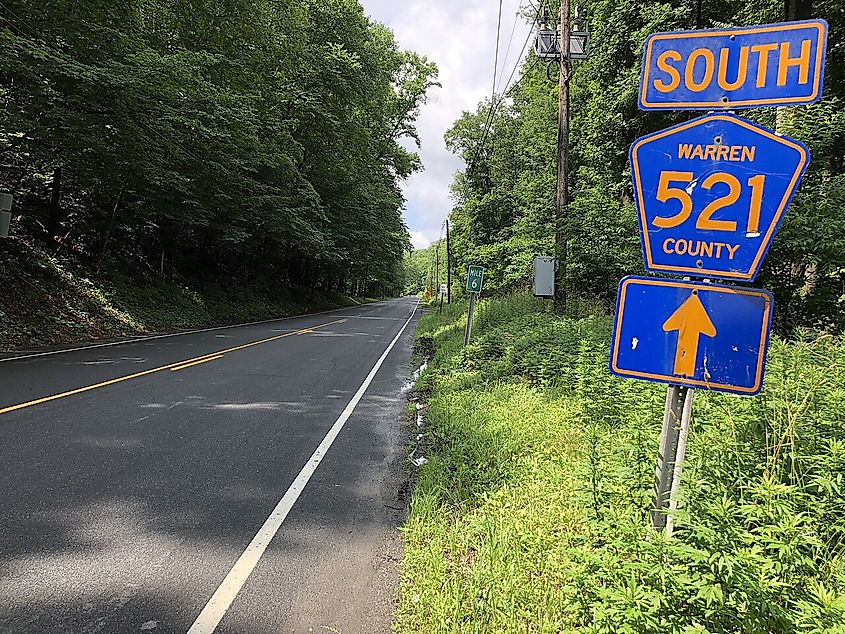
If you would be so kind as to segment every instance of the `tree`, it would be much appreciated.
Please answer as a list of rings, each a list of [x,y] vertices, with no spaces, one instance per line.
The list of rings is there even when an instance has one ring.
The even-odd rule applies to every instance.
[[[578,294],[598,298],[611,308],[621,276],[643,272],[627,150],[636,138],[698,115],[688,112],[642,112],[636,107],[643,45],[648,33],[729,25],[743,26],[786,19],[784,2],[769,0],[751,5],[744,2],[637,2],[610,0],[593,0],[587,3],[592,41],[590,59],[574,63],[571,90],[570,214],[567,224],[567,282]],[[532,255],[552,253],[553,238],[557,85],[546,78],[546,70],[531,54],[524,64],[518,84],[510,90],[488,123],[489,103],[480,103],[475,113],[465,113],[445,136],[448,144],[468,165],[453,183],[455,206],[453,213],[455,254],[462,267],[472,261],[489,267],[488,287],[506,290],[529,284]],[[786,334],[801,326],[845,329],[845,219],[838,211],[845,202],[845,123],[843,116],[845,49],[842,44],[845,18],[836,0],[814,2],[814,16],[827,19],[830,25],[824,99],[811,106],[743,111],[743,115],[805,142],[813,153],[810,168],[765,263],[759,282],[775,292],[779,332]]]
[[[269,279],[333,291],[384,294],[402,290],[401,262],[409,237],[400,212],[404,203],[398,183],[421,167],[418,156],[399,145],[401,137],[416,138],[414,124],[429,89],[436,84],[437,67],[415,53],[400,50],[388,28],[368,21],[356,0],[294,0],[282,3],[265,0],[122,0],[106,3],[81,3],[70,0],[9,0],[0,42],[3,111],[0,115],[0,151],[3,155],[2,185],[15,189],[31,233],[54,245],[56,240],[96,267],[109,260],[144,271],[166,254],[173,271],[196,276],[224,276],[246,281]]]

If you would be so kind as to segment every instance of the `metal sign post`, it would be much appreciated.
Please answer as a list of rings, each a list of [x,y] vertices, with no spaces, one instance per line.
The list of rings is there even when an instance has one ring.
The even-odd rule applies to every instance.
[[[667,516],[664,510],[668,505],[676,474],[680,477],[680,470],[683,456],[679,456],[681,429],[685,427],[688,431],[692,410],[693,390],[683,386],[672,385],[668,388],[655,477],[654,500],[651,513],[652,525],[658,528],[665,528],[667,524]]]
[[[470,293],[467,323],[465,329],[464,346],[468,345],[470,341],[472,333],[473,324],[475,308],[477,293]]]
[[[645,267],[648,271],[706,278],[701,282],[627,276],[620,282],[609,368],[617,376],[669,383],[656,470],[651,524],[671,535],[692,413],[693,388],[706,389],[754,396],[762,389],[774,301],[767,290],[710,284],[710,278],[744,281],[754,280],[811,159],[806,146],[729,112],[734,109],[815,103],[822,95],[828,26],[823,19],[748,27],[653,34],[645,42],[638,106],[643,110],[711,110],[709,114],[638,139],[631,147],[630,161]]]
[[[675,455],[675,460],[672,466],[672,472],[671,487],[669,493],[669,513],[666,517],[665,531],[668,536],[672,534],[674,527],[674,518],[672,514],[677,508],[678,500],[677,496],[680,488],[680,483],[686,451],[686,447],[691,420],[694,390],[686,388],[686,394],[683,400],[683,407]]]

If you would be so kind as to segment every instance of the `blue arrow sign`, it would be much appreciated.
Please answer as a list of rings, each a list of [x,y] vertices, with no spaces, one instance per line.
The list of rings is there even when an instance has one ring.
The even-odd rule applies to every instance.
[[[828,25],[824,20],[809,20],[741,28],[655,33],[647,39],[644,50],[639,103],[641,109],[733,109],[767,106],[809,104],[818,100],[822,94]]]
[[[749,281],[755,278],[809,162],[809,152],[804,145],[742,118],[725,113],[700,117],[639,139],[631,147],[630,156],[633,183],[646,270]]]
[[[620,283],[610,360],[611,372],[620,376],[749,395],[757,394],[762,388],[773,306],[773,296],[764,290],[655,278],[627,277]]]

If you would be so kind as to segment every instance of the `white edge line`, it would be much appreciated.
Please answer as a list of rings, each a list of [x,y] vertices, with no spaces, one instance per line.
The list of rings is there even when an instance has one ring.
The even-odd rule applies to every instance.
[[[186,634],[210,634],[214,632],[272,540],[335,440],[345,425],[391,351],[411,322],[420,304],[419,299],[411,315],[375,364],[362,384],[273,510],[202,610]]]
[[[41,352],[10,357],[0,358],[0,363],[55,355],[106,347],[110,347],[167,338],[234,328],[243,327],[290,320],[321,315],[368,306],[375,306],[385,303],[385,300],[366,304],[361,304],[324,311],[258,321],[221,326],[156,335],[152,335],[138,338],[90,345],[73,348]]]

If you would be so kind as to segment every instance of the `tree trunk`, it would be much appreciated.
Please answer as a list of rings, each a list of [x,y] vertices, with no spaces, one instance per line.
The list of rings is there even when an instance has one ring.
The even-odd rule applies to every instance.
[[[124,182],[116,199],[112,212],[109,224],[105,233],[102,247],[97,266],[98,270],[102,265],[107,249],[108,244],[115,222],[118,209],[126,188],[126,183]]]
[[[54,237],[58,235],[60,231],[60,225],[62,220],[61,199],[62,177],[62,166],[58,165],[54,170],[49,212],[47,226],[48,238],[52,241]]]
[[[784,0],[784,16],[786,21],[807,20],[813,17],[813,13],[812,0]]]

